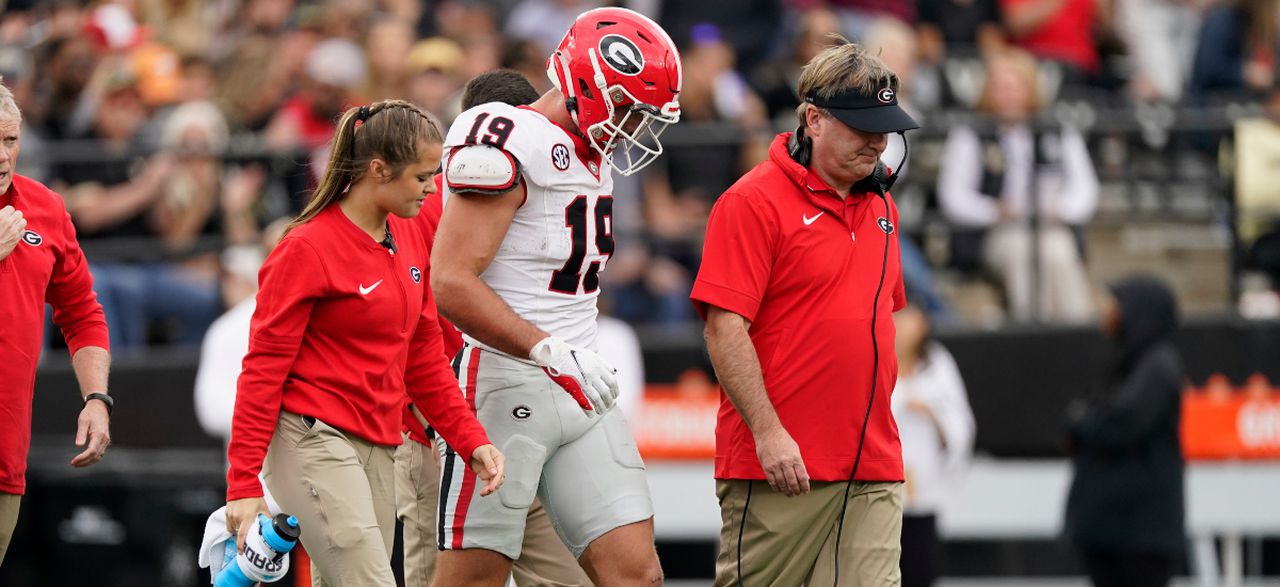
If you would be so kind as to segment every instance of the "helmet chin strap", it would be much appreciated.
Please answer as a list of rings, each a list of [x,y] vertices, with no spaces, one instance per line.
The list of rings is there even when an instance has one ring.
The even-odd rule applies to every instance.
[[[575,131],[581,136],[581,132],[579,129],[577,99],[573,82],[569,74],[569,67],[566,56],[558,50],[551,58],[559,61],[559,68],[552,66],[551,69],[555,77],[553,81],[561,91],[565,103],[565,107],[574,124]]]

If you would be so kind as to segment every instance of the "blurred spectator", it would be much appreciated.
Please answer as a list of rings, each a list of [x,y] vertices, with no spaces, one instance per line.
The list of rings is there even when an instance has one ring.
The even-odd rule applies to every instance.
[[[1095,0],[1000,0],[1006,29],[1015,45],[1025,49],[1040,59],[1063,65],[1065,79],[1078,83],[1100,72],[1100,60],[1094,35],[1095,25],[1098,21],[1100,12]]]
[[[1188,87],[1189,97],[1196,103],[1203,104],[1217,94],[1238,97],[1242,94],[1263,92],[1274,85],[1280,39],[1277,32],[1277,21],[1280,17],[1280,8],[1275,0],[1234,0],[1213,5],[1206,13],[1199,36]]]
[[[406,94],[407,60],[415,40],[414,31],[406,21],[383,19],[374,24],[367,35],[366,44],[368,50],[369,76],[362,93],[365,100],[378,101],[386,99],[402,99]]]
[[[225,120],[215,106],[206,102],[191,102],[180,106],[167,118],[162,138],[162,148],[176,159],[173,169],[164,179],[160,196],[152,212],[152,223],[155,232],[171,250],[185,250],[190,248],[199,235],[217,233],[217,213],[221,194],[223,169],[221,155],[226,149],[229,137]]]
[[[546,61],[551,52],[535,41],[517,40],[506,43],[500,61],[501,68],[518,71],[529,81],[540,94],[549,90],[552,86],[546,72]]]
[[[779,128],[790,128],[794,123],[794,112],[800,101],[795,89],[801,68],[823,49],[831,44],[831,35],[840,33],[841,29],[839,19],[833,11],[822,6],[803,10],[796,19],[798,27],[784,58],[773,60],[755,69],[751,77],[752,84],[763,100],[769,118],[777,122]]]
[[[284,28],[294,6],[294,0],[246,0],[239,17],[234,22],[239,26],[223,38],[224,47],[217,48],[214,52],[225,51],[220,68],[219,103],[234,129],[262,130],[292,87],[292,81],[301,75],[303,64],[311,48],[319,40],[316,32],[304,29],[288,31]]]
[[[1065,125],[1055,132],[1038,132],[1030,122],[1041,106],[1036,60],[1024,52],[1009,48],[988,60],[986,79],[979,108],[993,124],[993,132],[957,124],[949,133],[941,160],[937,188],[942,211],[956,229],[952,245],[952,258],[974,258],[1002,279],[1011,315],[1018,320],[1039,319],[1080,322],[1093,316],[1092,293],[1072,227],[1087,224],[1096,209],[1099,185],[1085,142],[1079,131]],[[1033,260],[1032,250],[1039,250],[1039,257]]]
[[[905,474],[901,563],[903,587],[926,587],[933,584],[940,573],[941,551],[937,527],[937,517],[946,504],[946,496],[954,493],[957,480],[967,467],[972,453],[975,435],[975,422],[961,375],[951,354],[930,336],[930,326],[926,314],[917,305],[909,305],[893,315],[896,332],[895,345],[899,363],[898,379],[891,398],[891,409],[897,423],[902,446]]]
[[[581,13],[604,5],[600,0],[521,0],[508,17],[504,29],[508,37],[518,40],[533,40],[543,47],[553,48],[559,46],[564,34]]]
[[[1132,69],[1128,90],[1133,99],[1146,102],[1153,101],[1177,102],[1181,98],[1188,76],[1200,17],[1191,0],[1117,0],[1117,32],[1127,41]]]
[[[864,38],[868,30],[878,18],[891,17],[908,24],[914,24],[917,19],[917,0],[789,0],[788,4],[796,8],[808,8],[825,5],[830,7],[839,15],[843,32],[851,37],[859,40]]]
[[[465,35],[461,40],[464,57],[460,74],[464,83],[486,72],[499,68],[505,40],[499,33],[493,33]]]
[[[498,33],[500,29],[497,16],[498,4],[512,2],[512,0],[504,0],[458,1],[442,0],[438,8],[434,13],[436,28],[434,35],[457,39],[462,39],[471,35],[492,35]]]
[[[1003,44],[999,8],[996,0],[918,0],[919,16],[917,27],[921,60],[930,63],[939,63],[947,56],[971,57],[989,52]]]
[[[328,146],[335,132],[338,118],[347,107],[362,100],[357,93],[367,80],[367,64],[362,48],[352,40],[332,38],[316,44],[306,59],[300,87],[275,113],[263,135],[267,146],[289,156],[293,163],[285,178],[293,212],[301,211],[307,197],[318,183],[328,156]]]
[[[1066,510],[1066,533],[1081,553],[1089,575],[1097,587],[1138,587],[1167,585],[1179,567],[1186,540],[1184,521],[1184,466],[1179,435],[1184,368],[1173,339],[1179,325],[1175,298],[1166,284],[1152,277],[1130,277],[1110,286],[1112,297],[1104,315],[1103,330],[1116,342],[1116,360],[1105,394],[1086,408],[1078,407],[1069,431],[1075,472]]]
[[[129,58],[130,66],[137,76],[139,93],[144,102],[149,108],[154,109],[170,105],[177,101],[182,87],[182,62],[178,53],[169,46],[159,43],[144,43],[130,51]]]
[[[319,10],[321,31],[326,38],[342,39],[357,42],[366,38],[367,26],[375,9],[374,0],[321,0],[315,8]]]
[[[130,8],[123,3],[100,2],[87,9],[80,33],[90,39],[99,50],[112,51],[131,49],[146,39],[147,31],[140,26]]]
[[[447,110],[456,110],[457,106],[450,108],[450,102],[457,99],[463,87],[464,81],[461,74],[463,55],[461,47],[454,41],[441,37],[434,37],[417,42],[410,51],[406,65],[409,77],[407,99],[435,115],[444,117],[446,121],[451,120],[453,116],[445,114]]]
[[[1280,159],[1280,86],[1272,89],[1265,104],[1265,117],[1245,118],[1235,122],[1235,158],[1234,181],[1237,218],[1236,233],[1242,244],[1247,247],[1246,268],[1260,271],[1266,276],[1264,286],[1242,288],[1238,306],[1242,316],[1253,319],[1272,319],[1280,317],[1280,168],[1273,163]]]
[[[744,71],[749,71],[758,66],[773,53],[782,39],[777,33],[784,18],[782,3],[777,0],[702,0],[695,2],[680,0],[659,0],[660,5],[658,19],[677,45],[684,46],[694,42],[692,38],[698,25],[713,24],[720,31],[723,39],[732,49],[738,66]],[[686,72],[686,83],[690,79]]]
[[[128,164],[140,155],[139,132],[148,114],[129,70],[113,67],[103,73],[102,99],[87,137],[98,141],[99,152],[79,154],[84,160],[62,163],[55,168],[54,175],[64,187],[69,211],[86,245],[98,245],[103,255],[92,254],[91,267],[111,331],[112,346],[122,351],[146,345],[156,320],[169,320],[178,328],[171,341],[195,344],[218,311],[217,273],[212,257],[180,264],[166,259],[167,254],[185,255],[197,235],[217,232],[215,213],[222,164],[211,156],[226,146],[227,132],[219,112],[207,103],[176,111],[163,135],[162,152],[140,159],[134,174]],[[167,247],[151,247],[140,238],[161,238]]]
[[[135,0],[143,24],[154,36],[156,40],[173,48],[179,55],[198,55],[207,51],[212,38],[220,32],[220,23],[215,18],[217,3],[194,0]]]
[[[180,85],[177,93],[179,102],[210,101],[216,99],[218,87],[216,70],[211,62],[201,56],[187,56],[182,58],[180,65]]]
[[[298,148],[315,149],[330,141],[335,131],[337,118],[345,108],[361,99],[357,92],[367,81],[368,67],[364,53],[359,45],[350,40],[333,38],[321,42],[312,49],[306,60],[303,79],[300,89],[280,107],[265,132],[268,144],[277,149],[290,150]]]
[[[99,57],[91,41],[84,36],[53,38],[43,48],[46,54],[38,60],[47,63],[35,92],[36,96],[32,103],[36,108],[30,115],[32,125],[42,130],[49,139],[71,138],[84,130],[71,128],[81,97],[97,67]]]

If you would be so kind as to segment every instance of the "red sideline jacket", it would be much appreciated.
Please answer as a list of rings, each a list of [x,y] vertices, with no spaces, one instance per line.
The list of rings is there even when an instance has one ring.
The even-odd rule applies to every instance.
[[[773,141],[768,158],[739,180],[717,201],[709,217],[702,263],[691,295],[696,308],[705,319],[708,304],[739,314],[751,321],[749,333],[761,364],[766,392],[786,430],[798,444],[810,477],[819,482],[848,480],[874,384],[875,393],[856,479],[864,481],[902,481],[903,467],[898,431],[890,410],[890,395],[898,378],[892,313],[905,305],[896,227],[898,218],[892,198],[857,192],[842,200],[819,177],[791,159],[786,149],[788,132]],[[716,433],[715,477],[723,479],[765,479],[751,433],[741,417],[722,391]]]
[[[228,501],[263,495],[258,476],[281,409],[315,418],[372,443],[389,446],[401,444],[400,417],[406,393],[465,462],[476,447],[490,442],[459,391],[457,382],[444,358],[436,308],[425,273],[429,259],[419,225],[412,219],[388,218],[388,224],[399,250],[393,255],[350,221],[337,205],[331,205],[309,222],[292,230],[270,254],[260,273],[260,289],[251,325],[250,344],[239,381],[229,452]]]
[[[428,195],[420,212],[415,218],[421,228],[429,257],[442,213],[442,194],[441,187],[443,174],[435,174],[435,192]],[[443,315],[437,315],[443,339],[443,350],[447,361],[452,361],[463,346],[462,334]],[[402,431],[408,432],[410,439],[423,444],[431,444],[425,430],[408,409],[408,399],[403,412],[403,422]],[[424,275],[424,282],[429,278]],[[428,268],[425,273],[431,273]]]
[[[30,439],[34,379],[42,341],[45,302],[52,304],[54,321],[60,326],[72,355],[85,346],[109,348],[107,327],[101,307],[92,288],[93,283],[85,257],[77,242],[74,228],[61,197],[40,183],[15,174],[10,189],[0,196],[0,208],[9,205],[22,212],[27,222],[26,232],[11,253],[0,262],[0,357],[0,449],[0,493],[23,494],[25,490],[25,475]]]

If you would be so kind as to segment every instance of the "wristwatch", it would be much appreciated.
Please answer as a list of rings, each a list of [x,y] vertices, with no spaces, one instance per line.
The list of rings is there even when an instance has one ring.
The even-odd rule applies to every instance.
[[[109,417],[113,411],[113,398],[106,393],[94,392],[84,396],[84,400],[85,404],[92,400],[99,400],[104,403],[108,411]]]

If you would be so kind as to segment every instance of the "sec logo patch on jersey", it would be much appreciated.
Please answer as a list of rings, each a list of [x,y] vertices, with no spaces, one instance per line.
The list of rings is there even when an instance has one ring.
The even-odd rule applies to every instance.
[[[555,168],[561,171],[567,171],[570,165],[570,154],[568,148],[563,144],[555,144],[552,149],[551,154],[552,162]]]

